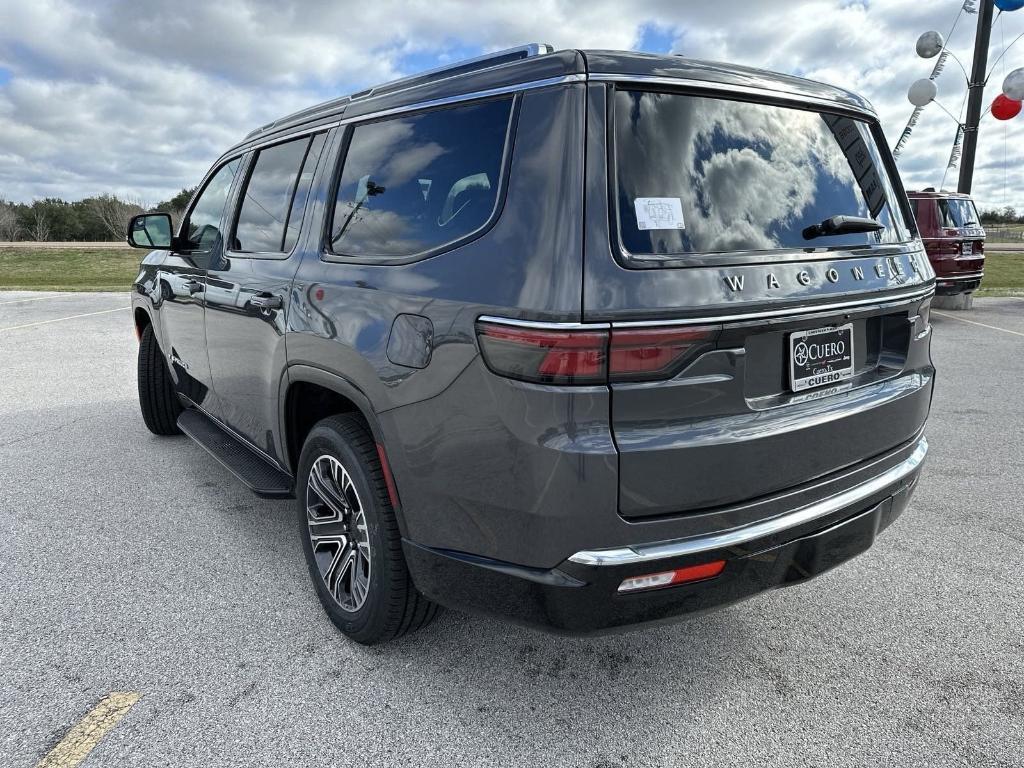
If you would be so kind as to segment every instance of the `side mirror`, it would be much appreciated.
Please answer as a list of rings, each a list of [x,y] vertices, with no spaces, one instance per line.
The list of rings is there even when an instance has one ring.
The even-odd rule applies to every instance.
[[[172,246],[172,223],[170,215],[165,213],[138,214],[130,220],[127,233],[127,241],[130,246],[139,248],[163,250],[170,250]]]

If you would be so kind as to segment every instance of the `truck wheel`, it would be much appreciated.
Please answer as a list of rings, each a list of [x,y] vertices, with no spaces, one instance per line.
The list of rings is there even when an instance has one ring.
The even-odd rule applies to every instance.
[[[138,387],[141,410],[145,424],[152,433],[159,435],[175,435],[180,433],[176,421],[183,408],[175,392],[165,358],[156,339],[151,325],[147,325],[143,331],[140,341],[138,356]]]
[[[367,645],[389,641],[427,625],[435,616],[439,608],[415,589],[403,556],[399,529],[388,493],[373,437],[360,417],[348,414],[326,418],[313,427],[302,449],[297,474],[297,509],[304,552],[317,595],[332,622],[352,640]]]

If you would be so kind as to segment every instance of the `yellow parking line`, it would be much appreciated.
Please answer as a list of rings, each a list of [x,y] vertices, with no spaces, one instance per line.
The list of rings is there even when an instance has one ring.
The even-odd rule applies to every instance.
[[[59,318],[41,321],[19,325],[0,328],[0,332],[17,330],[41,325],[103,314],[129,309],[132,307],[120,307],[112,309],[94,312]]]
[[[73,768],[81,763],[106,734],[115,726],[140,699],[140,694],[133,692],[111,692],[106,696],[72,728],[70,732],[37,764],[36,768]]]
[[[1024,336],[1024,332],[1016,331],[965,319],[957,316],[942,312],[933,309],[930,313],[970,324],[1019,336]]]

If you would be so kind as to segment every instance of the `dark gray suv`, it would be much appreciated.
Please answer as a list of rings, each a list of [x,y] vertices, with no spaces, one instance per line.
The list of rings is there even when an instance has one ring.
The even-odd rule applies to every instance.
[[[866,550],[908,504],[928,448],[923,433],[932,395],[929,308],[935,280],[871,105],[850,92],[793,77],[672,57],[530,45],[390,83],[293,114],[253,132],[214,163],[175,232],[164,213],[134,218],[128,241],[149,249],[134,287],[141,407],[147,426],[158,435],[186,432],[258,494],[296,497],[298,522],[315,590],[335,625],[360,643],[385,641],[426,624],[441,604],[581,634],[674,618],[808,579]]]

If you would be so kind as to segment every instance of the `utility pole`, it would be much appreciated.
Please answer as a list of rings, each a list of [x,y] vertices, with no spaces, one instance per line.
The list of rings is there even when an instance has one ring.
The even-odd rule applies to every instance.
[[[967,194],[971,192],[978,136],[978,129],[982,110],[991,30],[994,11],[994,0],[980,0],[974,50],[972,72],[970,78],[966,121],[964,125],[963,149],[959,173],[958,191]]]

